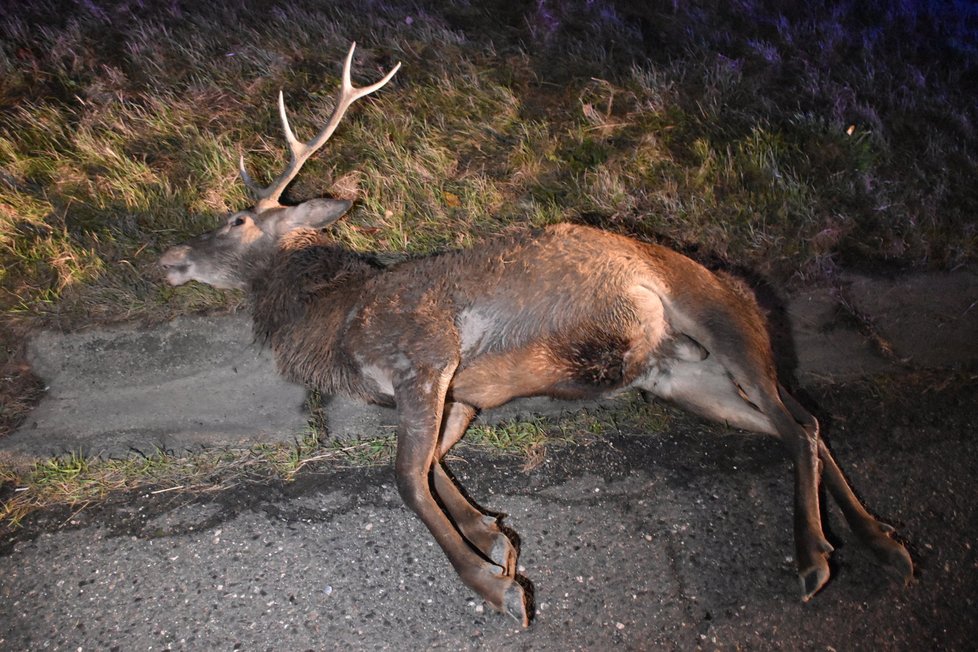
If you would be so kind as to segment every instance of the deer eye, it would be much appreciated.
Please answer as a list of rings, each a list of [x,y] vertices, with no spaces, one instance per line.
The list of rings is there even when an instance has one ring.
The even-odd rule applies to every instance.
[[[245,223],[245,219],[241,216],[237,216],[229,219],[229,227],[235,227],[240,226]]]

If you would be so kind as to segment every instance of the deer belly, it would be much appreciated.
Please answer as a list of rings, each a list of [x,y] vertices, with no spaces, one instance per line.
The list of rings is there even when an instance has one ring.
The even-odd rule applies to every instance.
[[[452,399],[483,409],[496,407],[516,398],[541,395],[567,399],[592,398],[608,394],[628,384],[632,375],[626,370],[627,344],[613,339],[601,341],[579,341],[555,346],[539,345],[511,351],[482,355],[470,363],[464,363],[454,377],[450,390]]]

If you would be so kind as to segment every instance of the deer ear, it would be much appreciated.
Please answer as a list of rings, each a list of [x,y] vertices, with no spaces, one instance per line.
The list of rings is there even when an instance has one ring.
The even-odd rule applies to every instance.
[[[321,228],[328,226],[344,215],[353,204],[347,200],[325,199],[312,199],[296,206],[284,208],[275,221],[275,232],[280,236],[300,227]]]

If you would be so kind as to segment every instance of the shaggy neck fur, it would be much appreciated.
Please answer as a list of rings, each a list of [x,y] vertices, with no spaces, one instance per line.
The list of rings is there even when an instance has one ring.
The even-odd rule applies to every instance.
[[[379,265],[368,257],[338,247],[314,229],[301,229],[284,236],[265,264],[253,274],[249,286],[256,339],[271,347],[280,369],[294,380],[313,385],[326,392],[351,390],[349,372],[352,363],[343,359],[341,340],[345,317],[356,301],[363,283],[379,271]]]

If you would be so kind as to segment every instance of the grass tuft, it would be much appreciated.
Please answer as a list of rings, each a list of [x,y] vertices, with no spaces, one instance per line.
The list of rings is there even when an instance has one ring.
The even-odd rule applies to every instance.
[[[154,494],[167,492],[200,493],[220,491],[254,479],[291,481],[304,468],[325,463],[345,467],[362,467],[388,463],[393,456],[393,437],[351,442],[337,442],[321,445],[317,435],[311,434],[292,445],[256,446],[247,450],[211,450],[188,456],[177,456],[162,452],[141,458],[109,459],[88,458],[77,454],[36,462],[27,469],[0,461],[0,493],[4,498],[0,503],[0,529],[18,527],[24,518],[32,512],[58,505],[82,509],[89,504],[104,500],[113,493],[137,490]]]
[[[0,530],[19,527],[24,518],[35,511],[55,506],[83,509],[116,493],[136,490],[151,493],[204,493],[220,491],[250,481],[293,480],[301,473],[308,473],[326,464],[333,468],[359,468],[390,464],[394,457],[396,442],[394,435],[353,441],[330,440],[320,424],[314,422],[306,434],[291,444],[258,445],[246,450],[206,450],[190,456],[178,456],[160,451],[150,456],[122,459],[91,458],[76,454],[36,462],[26,467],[0,458]],[[544,462],[549,446],[589,445],[605,434],[623,429],[653,433],[665,430],[672,417],[672,411],[656,404],[649,404],[636,395],[613,410],[580,411],[559,417],[508,421],[494,425],[476,424],[470,427],[454,455],[463,455],[466,449],[522,458],[527,471]]]

